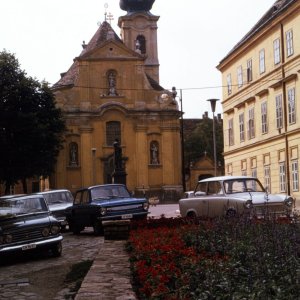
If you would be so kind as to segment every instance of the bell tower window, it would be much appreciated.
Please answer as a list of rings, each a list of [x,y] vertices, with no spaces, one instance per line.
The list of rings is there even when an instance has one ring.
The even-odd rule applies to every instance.
[[[146,40],[144,36],[142,35],[138,35],[135,42],[135,50],[140,53],[143,54],[147,53],[146,52]]]

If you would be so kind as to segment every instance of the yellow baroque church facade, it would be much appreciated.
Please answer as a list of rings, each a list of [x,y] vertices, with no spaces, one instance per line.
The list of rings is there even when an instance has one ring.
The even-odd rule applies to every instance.
[[[157,22],[159,17],[154,15],[148,10],[140,8],[136,10],[132,7],[126,7],[128,11],[126,15],[119,17],[118,24],[121,30],[121,37],[118,36],[106,20],[102,23],[88,44],[82,44],[83,50],[66,73],[61,74],[61,78],[53,87],[57,104],[62,111],[66,121],[67,129],[64,146],[59,155],[55,173],[50,179],[50,188],[66,188],[73,192],[84,186],[116,182],[114,175],[115,170],[114,145],[117,140],[121,150],[122,159],[123,179],[129,190],[149,195],[158,196],[166,200],[174,200],[179,198],[182,192],[180,133],[180,119],[181,113],[178,108],[178,104],[172,97],[171,92],[161,87],[159,83],[159,66],[157,44]]]
[[[223,112],[225,173],[231,175],[248,175],[258,177],[271,193],[288,193],[296,198],[296,205],[300,208],[299,173],[300,143],[300,15],[300,0],[278,0],[273,5],[248,33],[229,53],[219,64],[218,68],[222,74],[223,96],[222,106]]]

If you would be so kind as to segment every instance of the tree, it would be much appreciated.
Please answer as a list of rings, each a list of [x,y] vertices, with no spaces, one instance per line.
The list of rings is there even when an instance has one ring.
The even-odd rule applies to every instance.
[[[13,54],[3,50],[0,54],[0,160],[0,182],[5,183],[5,193],[8,193],[11,186],[22,180],[23,182],[28,178],[39,176],[47,177],[53,172],[57,157],[62,146],[65,125],[62,115],[61,110],[55,107],[54,95],[46,82],[41,83],[30,77],[21,69],[18,61]],[[24,193],[26,193],[26,185],[23,184]]]
[[[206,153],[214,161],[213,136],[213,120],[209,118],[203,118],[199,123],[195,129],[187,136],[186,136],[184,144],[185,160],[186,163],[195,162]],[[224,165],[223,150],[223,130],[222,121],[215,119],[216,144],[217,161]]]

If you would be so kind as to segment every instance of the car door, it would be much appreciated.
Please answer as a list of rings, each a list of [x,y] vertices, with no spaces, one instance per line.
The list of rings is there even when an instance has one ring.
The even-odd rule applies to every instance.
[[[89,195],[88,190],[81,190],[83,191],[78,191],[75,196],[74,203],[72,211],[72,219],[79,225],[88,226],[89,224],[89,211],[88,207],[89,201]]]
[[[226,200],[225,202],[224,194],[221,185],[222,184],[218,181],[211,181],[213,182],[208,182],[207,191],[207,195],[206,200],[207,198],[207,203],[205,203],[207,212],[208,217],[215,217],[224,215],[225,205]]]

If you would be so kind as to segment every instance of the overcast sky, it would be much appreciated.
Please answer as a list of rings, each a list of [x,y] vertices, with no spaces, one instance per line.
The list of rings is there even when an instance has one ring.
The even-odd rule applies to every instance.
[[[206,100],[210,98],[221,98],[221,74],[215,67],[255,24],[272,5],[276,0],[212,0],[208,1],[194,0],[177,1],[167,0],[156,0],[151,11],[155,15],[161,16],[158,22],[158,45],[160,68],[160,85],[167,89],[171,89],[174,85],[178,90],[182,89],[183,107],[185,118],[201,118],[205,111],[211,112],[210,104]],[[127,13],[119,8],[119,0],[2,0],[1,7],[0,30],[0,52],[4,49],[15,54],[21,65],[28,75],[36,78],[40,81],[44,79],[52,84],[58,81],[61,73],[67,71],[76,56],[80,55],[82,42],[88,43],[96,31],[99,23],[104,21],[105,5],[114,18],[110,24],[119,35],[118,18]],[[217,112],[222,113],[221,100],[217,105]]]

